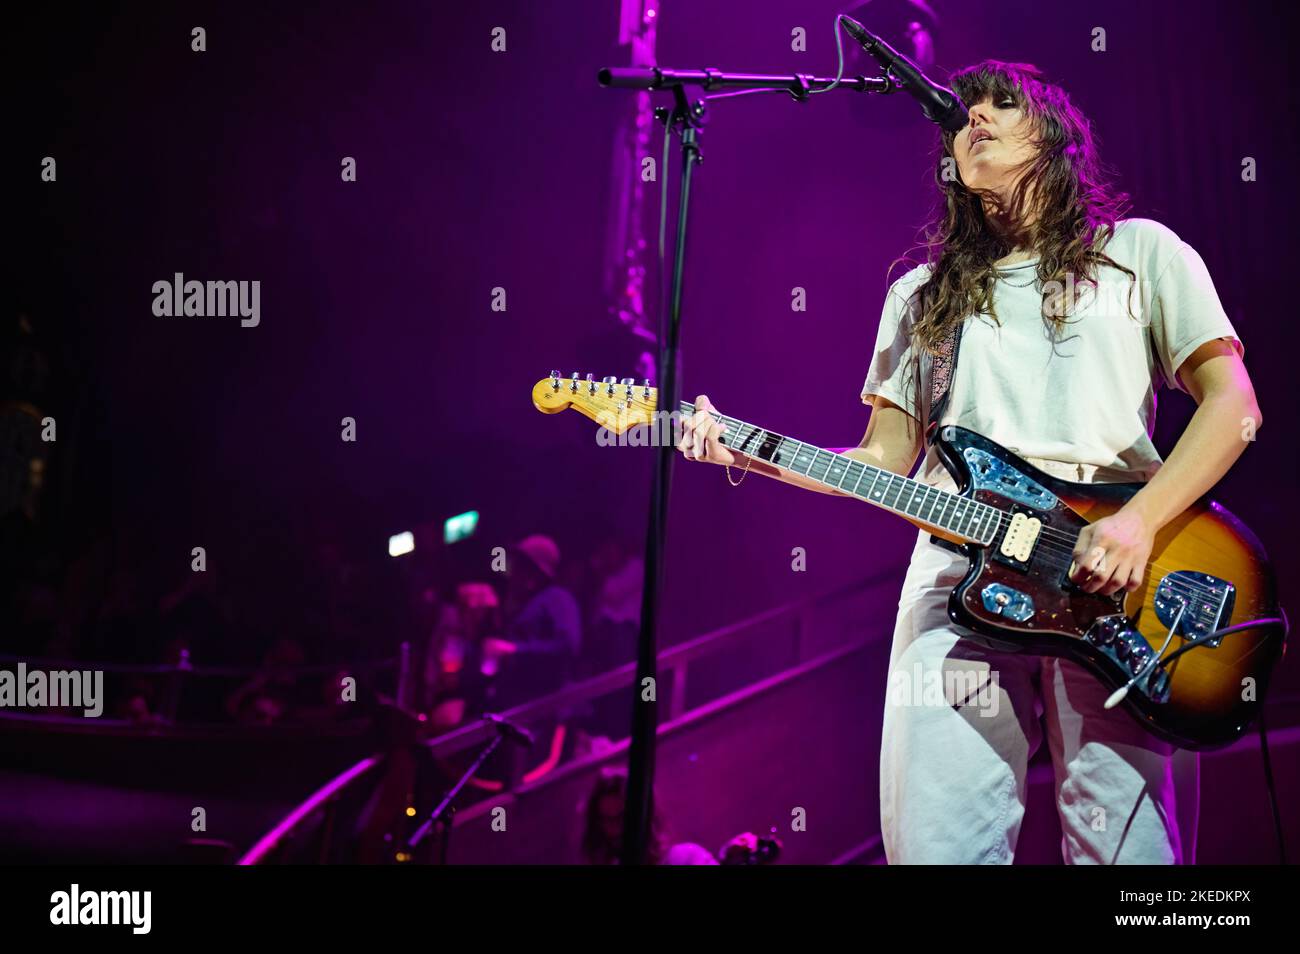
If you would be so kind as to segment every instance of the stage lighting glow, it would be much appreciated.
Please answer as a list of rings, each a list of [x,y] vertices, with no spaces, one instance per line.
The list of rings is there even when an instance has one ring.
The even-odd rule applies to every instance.
[[[450,544],[471,536],[475,531],[479,518],[479,513],[475,511],[469,511],[446,519],[444,526],[444,543]]]
[[[415,548],[413,532],[406,531],[389,537],[388,545],[388,552],[390,557],[397,557],[412,552]]]

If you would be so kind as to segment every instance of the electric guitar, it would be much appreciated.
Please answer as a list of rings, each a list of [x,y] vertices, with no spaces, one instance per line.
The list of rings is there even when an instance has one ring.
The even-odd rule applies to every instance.
[[[1141,588],[1108,596],[1085,592],[1067,578],[1080,529],[1118,510],[1143,486],[1139,483],[1085,484],[1051,477],[988,438],[961,427],[941,426],[935,438],[935,449],[959,490],[951,492],[720,414],[713,416],[727,428],[722,444],[890,511],[931,533],[934,541],[965,554],[970,569],[949,596],[949,617],[992,648],[1070,658],[1114,690],[1106,706],[1120,703],[1155,736],[1191,750],[1226,745],[1242,735],[1260,711],[1272,671],[1283,652],[1288,622],[1277,601],[1276,584],[1263,547],[1248,527],[1219,504],[1203,497],[1157,534]],[[655,445],[681,435],[675,416],[657,413],[657,390],[631,380],[561,378],[556,371],[533,387],[533,405],[546,414],[573,408],[628,443]],[[680,402],[680,419],[695,413],[694,404]]]

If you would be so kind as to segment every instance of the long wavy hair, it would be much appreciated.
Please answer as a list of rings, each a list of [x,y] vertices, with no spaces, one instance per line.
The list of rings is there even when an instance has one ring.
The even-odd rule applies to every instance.
[[[1095,284],[1099,265],[1114,266],[1136,280],[1135,274],[1106,255],[1103,249],[1129,207],[1128,195],[1112,190],[1099,157],[1090,123],[1061,87],[1046,81],[1038,68],[1030,64],[986,60],[952,74],[949,85],[968,107],[988,98],[996,105],[1010,102],[1024,111],[1030,122],[1033,156],[1014,171],[1020,179],[1005,201],[991,191],[972,189],[961,181],[953,148],[956,133],[942,132],[935,178],[941,198],[922,238],[931,274],[915,291],[911,302],[920,302],[912,332],[913,358],[909,372],[919,414],[929,396],[922,392],[920,364],[923,353],[935,354],[941,343],[971,314],[985,314],[998,321],[992,296],[996,278],[994,262],[1014,251],[1007,238],[989,225],[986,208],[1017,223],[1025,223],[1027,212],[1036,211],[1038,217],[1027,231],[1033,251],[1038,253],[1037,278],[1043,291],[1043,316],[1057,334],[1065,329],[1083,286]],[[1073,301],[1065,292],[1073,287]]]
[[[585,821],[581,847],[583,856],[588,864],[597,865],[616,864],[620,862],[622,847],[621,836],[609,837],[603,830],[600,808],[601,799],[613,796],[626,805],[627,773],[619,768],[604,767],[598,775],[588,796],[585,808]],[[646,850],[646,860],[649,865],[659,865],[667,854],[668,841],[664,819],[656,807],[651,818],[650,834]],[[657,799],[652,796],[652,802],[657,803]]]

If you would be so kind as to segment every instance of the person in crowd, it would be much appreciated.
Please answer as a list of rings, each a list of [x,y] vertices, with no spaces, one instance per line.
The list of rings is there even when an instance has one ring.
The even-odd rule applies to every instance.
[[[226,701],[226,712],[242,724],[269,725],[280,722],[286,715],[300,690],[296,671],[305,663],[304,649],[293,639],[281,638],[270,647],[259,671],[230,694]]]
[[[581,853],[586,863],[593,865],[620,864],[627,785],[627,775],[623,769],[607,767],[600,771],[586,800],[584,814],[585,822],[581,845]],[[677,866],[694,865],[745,864],[775,860],[776,851],[761,848],[761,840],[754,833],[746,832],[733,837],[714,855],[701,845],[691,842],[674,842],[669,836],[669,826],[657,806],[651,824],[646,860],[648,864]],[[776,839],[767,839],[768,845],[777,845]]]
[[[598,673],[626,664],[634,659],[640,621],[644,574],[644,561],[621,536],[609,536],[596,546],[590,561],[590,569],[594,584],[594,599],[590,610],[589,639],[584,653],[585,661],[593,672]]]
[[[483,582],[467,582],[458,585],[455,601],[444,604],[430,638],[426,655],[425,678],[432,729],[436,732],[449,730],[480,714],[487,688],[496,670],[498,658],[485,659],[481,650],[486,634],[501,632],[500,603],[494,588]]]
[[[560,551],[554,539],[535,533],[515,544],[507,555],[506,623],[502,637],[488,637],[483,644],[485,661],[498,660],[500,667],[492,702],[499,709],[557,690],[572,678],[582,643],[580,608],[572,592],[556,581],[560,563]]]

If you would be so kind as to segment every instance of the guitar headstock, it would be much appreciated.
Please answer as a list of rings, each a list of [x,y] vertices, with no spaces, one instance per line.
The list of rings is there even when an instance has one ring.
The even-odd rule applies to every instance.
[[[581,379],[577,371],[567,378],[561,378],[558,371],[552,371],[550,376],[539,381],[533,388],[532,394],[534,406],[544,413],[556,413],[571,408],[575,410],[616,434],[622,434],[632,427],[651,423],[657,407],[657,389],[650,387],[648,379],[638,386],[631,378],[616,379],[613,375],[596,382],[590,373]]]

